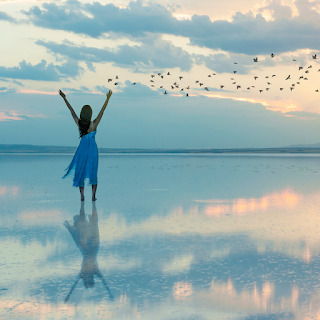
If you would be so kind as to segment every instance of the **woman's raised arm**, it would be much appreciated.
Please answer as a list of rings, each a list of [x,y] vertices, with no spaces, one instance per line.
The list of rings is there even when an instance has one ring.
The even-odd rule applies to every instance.
[[[68,102],[64,93],[60,90],[59,89],[59,93],[64,100],[71,113],[74,120],[77,125],[78,125],[79,119],[69,102]]]
[[[104,111],[108,104],[110,98],[112,94],[112,92],[110,89],[109,92],[107,94],[107,98],[99,113],[97,117],[93,122],[93,123],[95,127],[95,129],[98,125],[103,115]]]

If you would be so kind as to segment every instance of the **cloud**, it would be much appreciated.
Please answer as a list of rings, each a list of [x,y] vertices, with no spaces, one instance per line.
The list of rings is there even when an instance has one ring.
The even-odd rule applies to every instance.
[[[0,11],[0,20],[3,20],[8,21],[14,23],[17,21],[6,13],[2,11]]]
[[[0,77],[6,78],[21,79],[25,79],[41,81],[58,81],[63,78],[71,77],[75,77],[80,74],[83,69],[79,66],[77,62],[70,60],[65,63],[61,65],[54,65],[53,63],[47,64],[47,60],[41,60],[41,62],[35,65],[28,63],[24,60],[20,62],[18,67],[8,67],[0,66]]]
[[[238,12],[233,16],[231,21],[221,20],[211,21],[207,15],[193,15],[190,20],[179,20],[175,18],[170,10],[158,4],[150,3],[144,6],[142,1],[131,1],[127,7],[121,9],[113,4],[103,5],[97,2],[84,4],[77,1],[68,1],[60,5],[53,3],[44,3],[41,9],[37,5],[24,13],[33,24],[45,28],[70,31],[79,34],[84,34],[94,38],[102,37],[106,32],[120,37],[124,35],[137,38],[144,37],[149,34],[169,34],[187,37],[193,45],[215,49],[221,49],[227,51],[254,55],[286,52],[306,48],[320,50],[320,42],[316,41],[320,30],[320,15],[315,9],[318,2],[311,3],[307,0],[299,0],[294,3],[299,11],[299,16],[292,17],[291,8],[274,1],[259,10],[267,10],[272,12],[274,20],[267,21],[260,12],[255,16],[251,11],[245,14]]]
[[[22,115],[17,114],[10,112],[4,111],[0,111],[0,123],[1,121],[18,120],[25,120],[26,117]],[[0,89],[1,91],[1,87]]]
[[[144,43],[139,46],[122,45],[113,50],[109,48],[101,49],[92,47],[78,46],[71,43],[58,44],[54,42],[47,42],[39,40],[35,43],[46,48],[50,52],[54,54],[58,54],[76,61],[84,61],[91,70],[94,70],[92,63],[112,62],[117,66],[135,69],[166,68],[171,68],[178,67],[184,71],[189,71],[192,65],[193,61],[190,54],[178,47],[174,46],[171,42],[163,40],[158,37],[152,37],[152,39],[144,39]]]
[[[16,91],[16,89],[5,87],[0,87],[0,94],[4,94],[17,92]]]

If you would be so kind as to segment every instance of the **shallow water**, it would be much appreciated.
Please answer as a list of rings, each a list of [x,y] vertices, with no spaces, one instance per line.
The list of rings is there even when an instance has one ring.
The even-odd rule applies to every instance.
[[[81,209],[79,190],[72,187],[72,179],[61,179],[72,155],[0,155],[0,199],[1,203],[0,250],[1,281],[0,286],[0,317],[5,319],[238,319],[320,319],[320,234],[318,230],[320,223],[320,155],[100,155],[96,208],[90,200],[90,188],[85,188],[86,201]]]

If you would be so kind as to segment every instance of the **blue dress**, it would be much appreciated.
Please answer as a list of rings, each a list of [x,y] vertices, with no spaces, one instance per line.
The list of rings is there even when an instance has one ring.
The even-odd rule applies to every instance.
[[[98,150],[97,145],[95,139],[96,131],[92,131],[82,137],[80,143],[72,160],[70,164],[66,170],[67,171],[63,178],[67,177],[70,173],[70,172],[74,171],[74,175],[73,184],[74,187],[84,187],[86,179],[89,179],[89,185],[93,185],[97,184],[98,157]]]

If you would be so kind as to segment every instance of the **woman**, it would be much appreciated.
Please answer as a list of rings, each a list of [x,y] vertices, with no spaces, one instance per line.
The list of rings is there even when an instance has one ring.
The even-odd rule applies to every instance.
[[[92,185],[92,201],[96,200],[97,179],[98,161],[98,149],[95,140],[95,138],[97,127],[103,115],[104,111],[108,104],[110,98],[113,92],[110,89],[107,95],[107,98],[102,108],[97,117],[94,121],[91,121],[92,114],[92,110],[90,106],[86,105],[81,109],[80,120],[67,100],[65,94],[59,89],[59,94],[61,95],[70,111],[75,122],[78,126],[81,140],[76,152],[63,178],[69,175],[71,171],[75,170],[73,182],[73,186],[79,187],[81,197],[81,201],[84,201],[84,183],[87,178],[89,179],[89,185]]]

